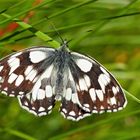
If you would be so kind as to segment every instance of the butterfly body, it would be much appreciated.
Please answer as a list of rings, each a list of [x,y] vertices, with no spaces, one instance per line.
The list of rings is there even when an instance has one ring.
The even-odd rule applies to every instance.
[[[55,87],[54,92],[56,101],[57,100],[61,100],[65,91],[66,85],[68,78],[68,71],[69,63],[71,60],[71,55],[67,48],[67,47],[64,43],[64,46],[63,46],[58,49],[54,51],[55,58],[53,63],[54,67],[54,72],[53,70],[52,76],[54,76],[53,81],[55,81],[54,85]]]
[[[23,50],[17,53],[9,55],[0,61],[0,91],[5,94],[9,96],[13,96],[18,98],[20,104],[23,108],[36,115],[41,116],[49,114],[54,106],[56,101],[61,101],[60,111],[63,116],[68,119],[72,120],[77,121],[81,119],[94,113],[113,112],[119,111],[125,107],[127,103],[127,101],[121,87],[114,77],[100,64],[92,58],[86,56],[69,50],[66,41],[65,43],[57,49],[50,48],[44,47],[35,47]]]

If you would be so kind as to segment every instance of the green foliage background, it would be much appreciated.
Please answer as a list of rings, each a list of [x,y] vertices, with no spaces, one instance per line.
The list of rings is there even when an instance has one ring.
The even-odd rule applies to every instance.
[[[32,6],[34,0],[0,0],[0,24],[0,29],[5,27],[16,18],[21,19],[28,11],[35,10],[35,15],[30,20],[28,24],[39,30],[58,42],[62,43],[51,23],[53,22],[62,37],[68,40],[72,40],[69,44],[69,48],[74,51],[89,55],[95,58],[113,73],[119,81],[124,89],[128,91],[133,95],[140,99],[140,71],[139,73],[140,65],[140,0],[68,0],[70,1],[62,0],[45,0],[40,4],[36,6]],[[5,140],[23,139],[30,140],[48,140],[46,139],[55,140],[63,139],[64,140],[76,139],[83,140],[87,139],[106,140],[104,139],[112,140],[140,140],[140,104],[127,95],[128,103],[127,107],[123,110],[117,113],[95,114],[78,122],[73,122],[63,118],[58,111],[59,107],[59,103],[57,103],[51,114],[43,117],[36,117],[20,108],[16,98],[5,97],[4,95],[0,95],[0,139]],[[15,47],[24,48],[43,45],[57,47],[55,43],[46,42],[42,36],[37,37],[24,26],[26,25],[21,25],[17,30],[0,37],[0,58],[4,57],[6,54],[10,54]],[[6,14],[12,17],[6,17],[5,14]],[[7,9],[7,12],[2,10]]]

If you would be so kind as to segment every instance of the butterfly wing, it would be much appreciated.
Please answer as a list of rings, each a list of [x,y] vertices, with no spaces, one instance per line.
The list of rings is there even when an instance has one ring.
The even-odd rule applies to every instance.
[[[50,65],[50,60],[53,61],[53,58],[50,57],[54,51],[54,49],[40,47],[36,47],[36,48],[27,49],[13,54],[8,56],[1,60],[0,61],[0,91],[5,94],[11,96],[15,96],[25,94],[30,92],[34,84],[42,73],[46,69],[47,65]],[[47,64],[45,67],[44,64]]]
[[[76,121],[80,121],[78,120],[82,119],[87,116],[90,116],[91,112],[87,112],[83,110],[83,109],[79,107],[79,105],[74,103],[70,100],[65,100],[63,97],[62,103],[60,109],[61,114],[65,117],[63,118],[66,118],[70,120]]]
[[[75,82],[70,70],[69,68],[68,70],[67,78],[68,80],[66,86],[66,88],[63,96],[61,102],[60,110],[61,114],[65,117],[64,118],[70,119],[68,120],[79,121],[80,119],[84,119],[83,118],[90,115],[92,113],[88,112],[87,112],[80,107],[79,108],[78,102],[78,98],[76,89],[75,84]]]
[[[28,93],[30,94],[23,95],[18,97],[19,102],[21,107],[31,113],[37,116],[41,116],[46,115],[50,113],[51,113],[52,109],[53,108],[55,104],[55,99],[53,94],[51,97],[47,97],[45,96],[47,92],[46,93],[42,93],[42,98],[41,95],[40,96],[40,98],[38,98],[35,100],[33,99],[32,94]],[[40,94],[40,93],[38,91],[38,94]],[[42,91],[44,92],[43,89]]]
[[[72,52],[71,55],[72,55],[72,59],[70,62],[69,66],[70,70],[69,79],[71,79],[71,83],[74,85],[69,87],[69,92],[66,92],[65,97],[66,101],[68,99],[80,107],[80,108],[86,112],[93,113],[114,112],[120,110],[126,106],[127,102],[127,101],[121,87],[114,77],[101,65],[96,61],[86,56],[82,55],[78,53]],[[69,106],[72,108],[72,105]],[[70,90],[70,89],[74,89],[72,90]]]
[[[55,50],[51,48],[41,47],[34,47],[36,48],[27,49],[8,56],[9,57],[6,57],[0,61],[0,92],[13,97],[18,96],[19,101],[21,106],[22,107],[30,112],[40,116],[50,113],[50,112],[54,105],[55,101],[53,94],[52,87],[51,78],[51,74],[53,70],[53,62],[55,57],[54,56],[54,52]]]
[[[25,109],[34,114],[40,116],[45,115],[50,113],[55,103],[55,88],[57,74],[54,66],[55,54],[55,50],[51,48],[41,47],[37,47],[35,48],[27,49],[11,55],[0,60],[0,91],[5,94],[9,96],[17,96],[19,100],[20,105]],[[114,112],[120,110],[127,105],[127,101],[121,87],[114,77],[101,65],[95,60],[80,54],[72,52],[71,57],[66,60],[70,60],[67,69],[66,67],[67,72],[63,73],[67,80],[62,82],[65,82],[66,87],[64,87],[65,91],[63,95],[60,110],[62,115],[68,119],[75,120],[77,121],[93,113]]]

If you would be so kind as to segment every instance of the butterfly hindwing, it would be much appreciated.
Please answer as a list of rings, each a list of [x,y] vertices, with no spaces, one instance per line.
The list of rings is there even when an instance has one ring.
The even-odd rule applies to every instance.
[[[32,98],[32,94],[28,94],[24,95],[18,97],[20,105],[21,105],[21,107],[29,112],[35,114],[33,115],[41,116],[46,115],[50,113],[51,113],[53,106],[54,108],[55,103],[54,94],[52,97],[48,97],[50,98],[45,97],[45,92],[43,96],[42,94],[42,98],[39,99],[39,98],[35,100]]]
[[[67,78],[68,80],[66,85],[66,89],[62,98],[61,103],[60,110],[61,114],[65,117],[63,118],[66,118],[70,120],[77,121],[85,117],[90,115],[90,113],[85,111],[81,108],[79,106],[77,103],[78,101],[77,90],[76,92],[75,82],[73,77],[70,71],[70,69],[68,69]]]
[[[64,101],[62,98],[62,103],[60,109],[61,114],[65,117],[63,118],[66,118],[70,120],[76,121],[80,121],[79,120],[84,118],[85,117],[90,115],[92,113],[88,112],[87,112],[80,108],[79,105],[74,103],[70,100],[69,101],[64,99]]]
[[[30,93],[18,97],[21,107],[34,114],[40,116],[46,115],[50,113],[55,104],[55,98],[54,91],[55,83],[52,82],[54,77],[53,78],[52,74],[54,70],[53,69],[53,64],[52,64],[45,69],[45,70],[40,76],[34,84],[32,89]]]

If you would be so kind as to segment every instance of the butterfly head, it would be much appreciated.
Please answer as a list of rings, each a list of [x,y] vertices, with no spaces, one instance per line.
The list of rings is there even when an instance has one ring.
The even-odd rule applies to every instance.
[[[66,40],[64,40],[62,46],[62,47],[67,48],[68,48],[68,41]]]
[[[63,51],[69,51],[68,46],[69,41],[66,40],[65,39],[58,50]]]

